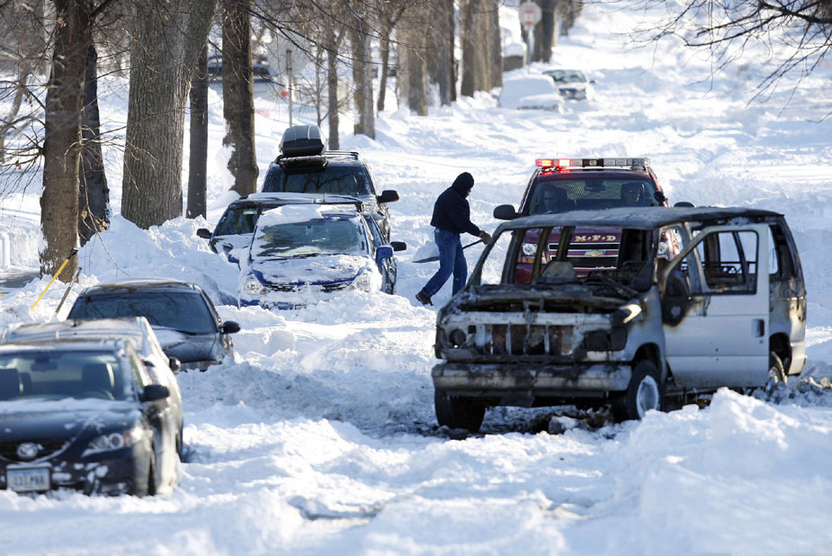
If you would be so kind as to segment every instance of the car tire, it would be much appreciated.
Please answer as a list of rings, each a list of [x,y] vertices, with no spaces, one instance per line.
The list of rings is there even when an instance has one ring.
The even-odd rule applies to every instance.
[[[471,432],[476,432],[479,430],[484,418],[485,408],[484,404],[476,400],[470,398],[456,397],[449,396],[446,392],[438,390],[435,393],[435,409],[438,422],[440,426],[446,426],[453,429],[465,429]]]
[[[151,450],[149,455],[145,473],[145,480],[144,484],[136,483],[133,488],[131,494],[139,497],[152,496],[156,494],[156,459],[155,450]]]
[[[771,393],[778,383],[787,383],[787,378],[783,364],[780,358],[776,353],[772,351],[769,357],[769,368],[767,380],[763,388],[766,393]]]
[[[663,384],[661,383],[659,371],[654,363],[649,360],[643,360],[634,365],[630,382],[626,391],[617,395],[613,402],[613,413],[617,421],[640,420],[650,409],[660,411],[664,410],[665,405]]]

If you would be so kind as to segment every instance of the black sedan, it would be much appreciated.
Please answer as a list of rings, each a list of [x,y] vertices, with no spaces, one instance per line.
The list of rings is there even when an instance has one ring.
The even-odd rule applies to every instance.
[[[197,284],[173,280],[143,280],[99,285],[86,289],[79,295],[69,313],[68,319],[89,319],[142,316],[147,318],[167,356],[179,359],[183,369],[197,368],[204,371],[209,365],[223,361],[224,356],[233,354],[233,346],[230,334],[238,332],[240,328],[236,322],[230,321],[223,323],[211,301]]]
[[[0,488],[23,493],[40,493],[63,488],[90,494],[116,495],[121,494],[147,495],[172,491],[177,481],[176,423],[181,420],[164,401],[169,395],[168,387],[154,383],[131,343],[124,340],[60,341],[41,344],[11,344],[0,347]]]

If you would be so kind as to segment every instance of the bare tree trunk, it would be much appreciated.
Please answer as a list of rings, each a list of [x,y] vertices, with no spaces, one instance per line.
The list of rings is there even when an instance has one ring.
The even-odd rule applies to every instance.
[[[256,192],[256,182],[259,171],[257,166],[254,139],[253,79],[251,41],[251,12],[253,5],[253,0],[223,0],[223,41],[222,45],[223,61],[223,112],[226,125],[226,134],[223,140],[223,146],[229,147],[231,152],[228,167],[235,180],[232,189],[242,196]]]
[[[551,58],[551,52],[554,45],[555,23],[555,4],[556,0],[535,0],[541,6],[541,19],[534,29],[534,51],[532,57],[532,61],[538,61],[549,62]]]
[[[103,157],[100,139],[100,117],[97,99],[97,62],[98,58],[95,46],[90,40],[88,52],[84,88],[82,119],[82,146],[80,168],[78,230],[81,247],[96,234],[109,226],[109,190],[103,163]]]
[[[355,102],[358,112],[358,120],[354,126],[354,134],[363,134],[370,138],[375,138],[373,90],[370,26],[367,20],[369,16],[367,2],[361,2],[360,5],[352,8],[353,17],[350,23],[350,39],[352,50],[353,77],[355,86],[354,95]]]
[[[46,95],[43,185],[41,201],[41,222],[45,243],[40,255],[41,273],[53,274],[78,245],[78,209],[81,125],[81,113],[88,47],[91,39],[90,13],[92,8],[87,0],[54,0],[61,23],[56,29],[51,71]],[[71,257],[60,278],[64,282],[72,281],[77,267],[77,258]]]
[[[182,157],[184,134],[184,116],[192,72],[206,39],[216,4],[210,0],[190,3],[186,0],[143,0],[134,4],[136,11],[132,36],[130,84],[123,181],[122,215],[142,228],[158,225],[182,215]]]
[[[479,0],[460,0],[460,37],[462,49],[462,78],[460,88],[460,95],[472,97],[475,90],[475,76],[476,36],[477,22],[476,17],[479,4]]]
[[[440,101],[442,105],[449,105],[455,100],[454,43],[454,21],[453,0],[441,0],[433,9],[432,19],[428,27],[428,61],[430,80],[439,86]]]
[[[327,69],[328,111],[327,116],[329,131],[329,137],[328,144],[330,149],[335,150],[340,149],[339,134],[339,112],[337,55],[339,42],[336,38],[335,32],[330,29],[327,33]]]
[[[194,75],[191,82],[190,99],[190,145],[188,191],[186,216],[193,219],[199,216],[205,217],[207,213],[206,199],[207,195],[207,175],[208,119],[208,72],[207,68],[208,46],[206,42],[200,55]]]
[[[499,19],[499,10],[500,0],[489,0],[489,29],[490,51],[490,58],[489,65],[491,69],[490,76],[490,88],[498,87],[502,87],[502,77],[503,59],[502,50],[501,31]]]
[[[379,94],[377,105],[379,113],[385,109],[386,90],[389,71],[390,37],[391,31],[389,26],[384,25],[380,31],[380,44],[381,66]]]
[[[475,29],[474,72],[474,83],[475,91],[488,91],[491,87],[491,60],[490,17],[489,8],[492,6],[490,0],[478,0],[478,11],[474,28]]]

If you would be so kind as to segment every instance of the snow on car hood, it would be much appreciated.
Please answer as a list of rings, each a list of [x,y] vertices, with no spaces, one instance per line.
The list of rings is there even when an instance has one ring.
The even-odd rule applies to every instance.
[[[373,264],[367,257],[347,254],[336,254],[280,259],[270,259],[251,262],[249,270],[262,284],[281,285],[297,285],[306,284],[315,285],[349,281],[354,279],[361,271],[373,268]]]
[[[102,429],[115,426],[125,427],[138,420],[139,414],[134,402],[86,398],[82,399],[67,398],[54,400],[35,398],[0,402],[0,439],[7,441],[17,441],[32,438],[75,439],[86,429]]]

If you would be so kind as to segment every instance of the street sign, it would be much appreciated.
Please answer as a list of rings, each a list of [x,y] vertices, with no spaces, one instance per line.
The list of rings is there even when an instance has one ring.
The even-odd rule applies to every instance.
[[[540,20],[542,15],[540,6],[535,3],[530,1],[526,1],[519,5],[520,19],[520,23],[528,29],[534,27]]]

